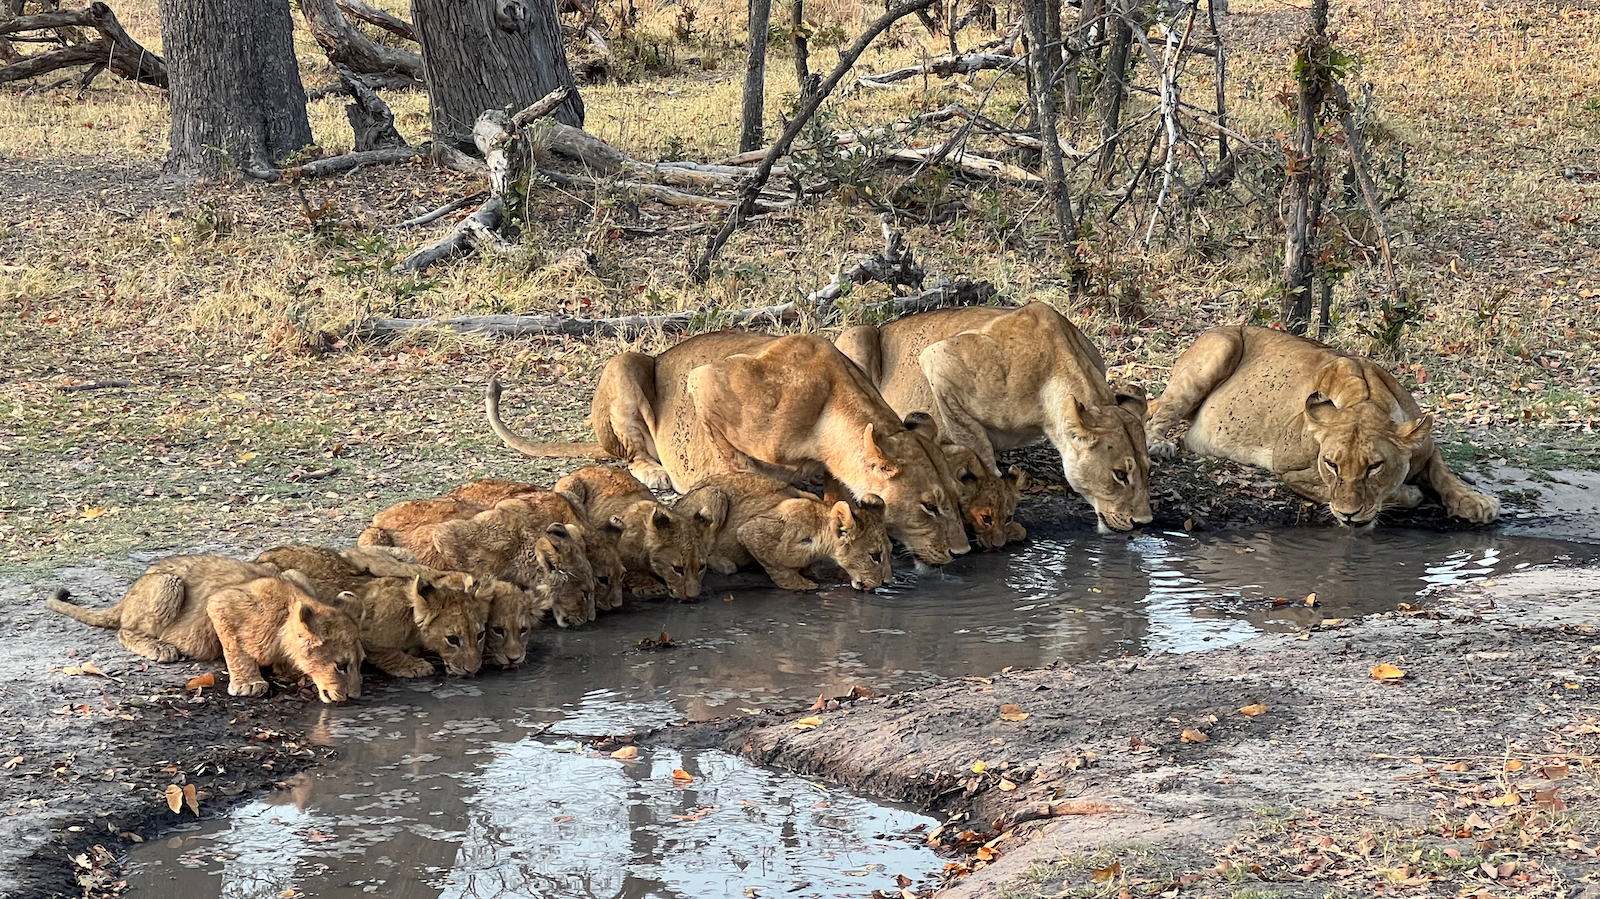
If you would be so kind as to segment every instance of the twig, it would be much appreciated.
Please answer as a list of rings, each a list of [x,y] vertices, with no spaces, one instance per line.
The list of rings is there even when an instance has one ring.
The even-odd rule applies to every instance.
[[[428,224],[458,210],[474,204],[482,200],[487,196],[486,192],[481,191],[471,195],[452,201],[434,210],[417,217],[403,221],[388,227],[395,228],[408,228]]]
[[[55,386],[56,391],[63,394],[84,391],[127,388],[133,386],[132,382],[121,380],[110,380],[106,381],[92,381],[79,384],[64,384]]]

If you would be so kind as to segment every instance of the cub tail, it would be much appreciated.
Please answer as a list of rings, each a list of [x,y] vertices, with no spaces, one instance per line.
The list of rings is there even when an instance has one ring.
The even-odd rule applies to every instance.
[[[120,603],[106,609],[90,609],[69,602],[70,592],[65,588],[58,588],[46,601],[46,608],[88,625],[113,629],[120,628]]]

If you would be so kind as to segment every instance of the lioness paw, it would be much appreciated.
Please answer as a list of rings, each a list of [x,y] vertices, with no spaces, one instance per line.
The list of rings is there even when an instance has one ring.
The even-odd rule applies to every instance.
[[[248,696],[253,697],[266,695],[269,687],[266,681],[261,679],[230,680],[228,690],[229,694],[235,696]]]
[[[1424,497],[1420,487],[1408,484],[1397,487],[1385,497],[1384,508],[1393,508],[1410,509],[1415,508],[1423,502]]]
[[[1176,459],[1180,453],[1176,442],[1169,440],[1158,440],[1151,442],[1148,446],[1148,455],[1153,460],[1169,460]]]
[[[670,477],[664,467],[658,463],[645,461],[637,461],[629,465],[630,472],[641,482],[653,491],[660,492],[672,491],[672,485]]]
[[[1495,520],[1500,515],[1500,501],[1493,497],[1472,491],[1463,491],[1446,499],[1444,505],[1449,516],[1460,518],[1475,524],[1486,524]]]

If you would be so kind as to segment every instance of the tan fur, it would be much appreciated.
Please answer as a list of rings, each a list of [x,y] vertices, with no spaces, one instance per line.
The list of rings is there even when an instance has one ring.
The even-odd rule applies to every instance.
[[[356,599],[355,605],[367,660],[394,677],[425,677],[434,673],[433,664],[419,655],[425,651],[439,656],[450,674],[461,676],[474,674],[481,668],[489,601],[475,594],[476,578],[459,572],[436,572],[432,580],[420,576],[374,578]]]
[[[543,613],[539,606],[539,594],[495,578],[482,578],[476,586],[473,594],[480,599],[487,599],[486,635],[483,653],[484,662],[506,668],[518,667],[526,658],[529,640]]]
[[[451,498],[404,500],[376,514],[371,525],[358,536],[358,546],[410,548],[413,543],[426,542],[425,532],[446,521],[469,519],[488,508],[484,505]]]
[[[625,571],[628,590],[639,596],[669,595],[682,600],[699,596],[705,567],[705,539],[709,520],[680,514],[657,501],[649,489],[626,471],[602,466],[580,468],[557,482],[555,491],[566,497],[591,520],[614,521],[622,526],[616,544],[618,558]]]
[[[1135,388],[1117,394],[1106,384],[1104,359],[1079,330],[1047,304],[1032,303],[1019,309],[960,308],[911,315],[878,329],[854,328],[839,337],[839,348],[875,379],[886,401],[900,414],[935,413],[944,439],[972,448],[989,472],[999,476],[995,453],[1046,438],[1060,452],[1068,484],[1092,504],[1101,522],[1121,531],[1152,521],[1148,486],[1149,464],[1143,425],[1146,408],[1143,391]]]
[[[344,592],[359,594],[371,580],[373,576],[334,549],[311,545],[291,544],[263,551],[255,560],[256,564],[270,567],[279,572],[297,570],[311,581],[319,598],[328,600]]]
[[[717,510],[708,546],[708,564],[725,575],[751,564],[760,564],[778,586],[795,590],[813,590],[817,585],[803,576],[800,570],[829,559],[844,570],[857,590],[872,590],[891,579],[891,549],[883,518],[883,503],[870,493],[857,507],[843,501],[830,504],[776,480],[752,473],[735,472],[706,476],[674,506],[682,510]]]
[[[356,623],[339,603],[316,600],[310,584],[297,571],[281,575],[269,567],[213,555],[171,556],[149,567],[117,605],[105,610],[87,610],[67,602],[64,589],[47,601],[47,607],[87,624],[118,629],[118,640],[131,651],[159,662],[225,659],[231,695],[264,695],[268,688],[260,669],[269,666],[283,675],[310,675],[325,703],[360,697],[362,649]]]
[[[914,432],[887,407],[859,370],[823,340],[803,334],[780,338],[740,330],[694,336],[656,357],[627,352],[608,361],[597,387],[590,418],[602,446],[651,488],[686,491],[705,474],[746,469],[792,482],[827,470],[857,496],[870,492],[885,498],[890,532],[928,564],[942,564],[970,549],[956,507],[957,487],[936,447],[936,427],[926,426]]]
[[[1003,474],[995,477],[969,448],[958,444],[944,443],[942,447],[950,461],[952,469],[962,490],[960,501],[966,527],[977,545],[986,550],[1001,549],[1009,542],[1026,540],[1027,530],[1014,519],[1022,491],[1027,485],[1026,475],[1020,467],[1013,465]]]
[[[1163,441],[1181,420],[1191,422],[1183,443],[1191,451],[1260,466],[1273,472],[1299,495],[1327,505],[1337,522],[1355,526],[1372,523],[1384,508],[1417,506],[1423,486],[1439,497],[1448,514],[1480,525],[1494,520],[1500,512],[1498,500],[1469,488],[1447,468],[1430,435],[1432,420],[1388,372],[1374,362],[1307,339],[1264,328],[1234,326],[1208,330],[1178,359],[1150,426],[1150,434]],[[1174,453],[1176,448],[1164,443],[1161,452]]]

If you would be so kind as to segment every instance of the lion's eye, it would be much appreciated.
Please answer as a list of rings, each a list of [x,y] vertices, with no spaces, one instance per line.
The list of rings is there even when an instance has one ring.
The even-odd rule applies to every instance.
[[[993,519],[990,514],[984,514],[980,515],[980,523],[985,527],[992,525]]]
[[[494,634],[498,637],[504,637],[505,631],[502,626],[495,626],[493,629]]]
[[[447,643],[452,646],[459,647],[461,643],[459,636],[454,634],[447,635]]]
[[[1370,475],[1378,471],[1384,464],[1382,460],[1379,460],[1369,465],[1366,472]]]
[[[882,552],[872,552],[869,556],[872,562],[875,564],[881,563],[882,559]]]
[[[939,508],[934,504],[925,502],[921,504],[922,510],[931,517],[939,517],[940,513]]]
[[[481,644],[485,641],[487,635],[487,631],[480,631],[477,638],[477,642]]]
[[[336,665],[336,672],[341,675],[347,674],[349,670],[349,664],[346,662],[341,662]]]
[[[1126,485],[1130,483],[1130,477],[1127,471],[1121,470],[1114,470],[1114,476],[1119,483]]]
[[[1338,473],[1338,466],[1330,459],[1324,458],[1323,461],[1328,468],[1335,473]]]
[[[519,636],[523,636],[527,634],[530,629],[526,627],[521,627],[518,632]]]
[[[675,564],[671,566],[671,570],[678,575],[683,575],[685,570],[683,566]]]

